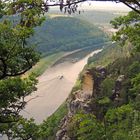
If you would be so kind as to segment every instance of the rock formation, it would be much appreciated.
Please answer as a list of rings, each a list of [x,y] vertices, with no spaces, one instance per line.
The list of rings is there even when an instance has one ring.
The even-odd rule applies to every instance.
[[[101,120],[103,115],[104,114],[101,114],[96,110],[100,110],[101,105],[96,102],[94,104],[92,101],[93,100],[98,97],[102,96],[101,93],[101,84],[103,80],[107,77],[107,72],[106,68],[102,67],[95,67],[97,68],[89,69],[88,69],[84,72],[82,80],[82,85],[81,90],[79,90],[71,94],[67,101],[68,113],[61,121],[59,128],[59,129],[56,134],[56,140],[70,140],[70,139],[67,134],[67,128],[68,124],[73,116],[75,114],[80,110],[84,111],[86,113],[93,113],[97,118]],[[122,87],[122,83],[125,78],[125,76],[123,75],[119,75],[115,82],[115,85],[112,91],[112,95],[109,97],[112,102],[118,106],[122,101],[120,96]],[[92,106],[91,103],[91,101],[92,102]]]

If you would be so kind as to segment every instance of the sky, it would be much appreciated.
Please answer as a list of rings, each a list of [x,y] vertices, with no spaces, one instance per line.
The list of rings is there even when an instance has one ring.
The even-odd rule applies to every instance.
[[[79,7],[80,9],[93,10],[110,10],[125,11],[130,11],[131,9],[122,3],[110,2],[103,2],[99,1],[101,2],[97,1],[87,1],[89,2],[84,2],[79,4],[80,6]],[[59,1],[57,0],[49,0],[52,1]]]
[[[97,1],[99,2],[95,1],[91,1],[93,2],[86,2],[82,4],[81,3],[81,8],[92,10],[94,9],[97,10],[97,9],[100,10],[110,10],[125,11],[130,11],[131,9],[122,3],[110,2],[101,2]],[[89,4],[89,3],[91,3],[90,7]]]

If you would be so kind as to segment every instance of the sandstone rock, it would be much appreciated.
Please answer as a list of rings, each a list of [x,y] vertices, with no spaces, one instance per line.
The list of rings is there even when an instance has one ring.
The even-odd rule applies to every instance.
[[[65,134],[65,129],[63,129],[59,130],[56,134],[56,140],[62,140],[62,139]]]
[[[95,69],[88,69],[84,74],[82,84],[82,89],[75,92],[71,94],[68,100],[67,101],[68,110],[68,114],[63,118],[60,124],[60,129],[57,133],[56,136],[56,140],[70,140],[70,139],[67,135],[67,126],[71,118],[77,111],[82,109],[86,113],[87,113],[91,112],[91,108],[90,108],[89,104],[93,96],[93,94],[96,94],[96,90],[98,92],[100,88],[99,86],[102,80],[106,77],[106,73],[107,73],[105,68],[103,67],[99,67]],[[96,74],[98,73],[99,75]],[[95,89],[93,88],[96,87]]]

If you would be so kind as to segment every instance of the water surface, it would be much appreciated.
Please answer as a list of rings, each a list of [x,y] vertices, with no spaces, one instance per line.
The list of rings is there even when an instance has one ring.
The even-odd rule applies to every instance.
[[[33,117],[37,123],[40,123],[49,116],[56,111],[59,106],[65,101],[72,89],[75,83],[79,73],[80,73],[87,62],[88,58],[94,54],[99,52],[102,50],[97,50],[95,51],[94,51],[89,54],[82,59],[75,62],[76,61],[65,61],[62,63],[57,64],[50,68],[45,71],[44,74],[39,77],[38,78],[39,82],[37,86],[37,88],[38,90],[26,98],[26,101],[28,101],[28,103],[26,106],[26,107],[22,113],[24,117],[29,118]]]

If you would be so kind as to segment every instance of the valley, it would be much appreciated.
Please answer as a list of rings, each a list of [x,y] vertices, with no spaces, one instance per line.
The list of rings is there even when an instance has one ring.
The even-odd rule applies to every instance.
[[[131,1],[126,0],[122,1],[120,0],[113,3],[112,1],[100,2],[96,1],[92,2],[72,1],[59,1],[59,3],[49,5],[48,1],[36,0],[24,0],[4,1],[0,1],[0,140],[140,140],[140,35],[140,4],[139,0]]]
[[[65,61],[65,58],[63,62],[64,63],[58,63],[52,67],[48,68],[42,75],[38,77],[38,80],[39,82],[37,86],[38,90],[34,93],[33,92],[30,96],[26,97],[26,101],[28,102],[25,109],[21,113],[24,117],[29,118],[33,117],[37,123],[41,123],[44,119],[54,113],[61,104],[65,101],[72,89],[72,88],[74,85],[79,74],[87,62],[88,58],[94,54],[95,54],[101,51],[101,49],[99,50],[93,51],[74,63],[71,61]]]
[[[52,115],[59,107],[66,100],[75,84],[79,74],[87,63],[89,57],[96,53],[101,51],[102,47],[107,46],[111,43],[110,39],[102,27],[106,27],[111,28],[108,23],[112,18],[116,16],[110,12],[94,11],[95,15],[91,16],[92,11],[88,11],[79,16],[77,15],[70,16],[68,15],[58,14],[54,11],[48,15],[46,20],[41,27],[37,27],[35,30],[35,34],[30,41],[38,45],[37,50],[42,52],[42,58],[38,65],[30,71],[35,73],[39,76],[38,78],[37,91],[31,94],[30,96],[26,97],[27,104],[25,109],[21,113],[25,118],[29,118],[33,117],[35,120],[35,122],[39,124],[48,117]],[[100,19],[98,14],[103,15],[105,19]]]

